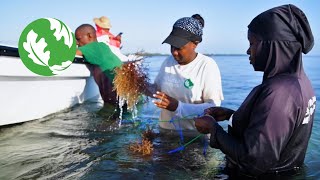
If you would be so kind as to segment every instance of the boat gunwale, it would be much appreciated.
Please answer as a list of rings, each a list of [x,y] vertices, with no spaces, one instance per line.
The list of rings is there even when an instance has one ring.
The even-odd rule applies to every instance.
[[[19,48],[7,46],[1,45],[0,46],[0,56],[18,57],[20,57],[18,49]],[[75,57],[73,63],[78,64],[90,64],[84,59],[86,58],[80,57]]]

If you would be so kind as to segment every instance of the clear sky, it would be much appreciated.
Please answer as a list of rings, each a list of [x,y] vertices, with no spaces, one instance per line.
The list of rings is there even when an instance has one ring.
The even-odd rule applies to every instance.
[[[220,54],[224,53],[233,54],[245,54],[248,47],[247,36],[247,26],[254,17],[260,13],[275,6],[291,3],[297,6],[304,11],[308,18],[315,38],[315,45],[310,55],[320,55],[320,0],[209,0],[132,0],[93,0],[89,1],[79,0],[54,0],[50,1],[40,0],[9,0],[1,2],[1,9],[0,11],[1,23],[0,43],[16,45],[20,35],[24,28],[31,22],[39,18],[46,17],[56,18],[67,24],[73,31],[80,25],[86,23],[94,25],[93,20],[94,17],[106,16],[110,18],[112,26],[111,31],[115,35],[123,31],[123,53],[133,53],[143,50],[147,52],[160,53],[170,53],[170,45],[160,43],[168,36],[172,28],[173,23],[179,18],[190,16],[196,13],[200,14],[205,20],[203,42],[198,46],[197,51],[203,53],[209,53]]]

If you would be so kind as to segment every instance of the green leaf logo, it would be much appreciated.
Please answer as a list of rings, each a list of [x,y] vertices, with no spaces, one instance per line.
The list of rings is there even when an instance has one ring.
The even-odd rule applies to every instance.
[[[37,43],[36,40],[38,36],[32,29],[27,35],[27,42],[24,42],[23,45],[24,49],[29,53],[28,56],[33,62],[39,65],[43,65],[48,66],[48,62],[50,58],[50,52],[48,51],[44,52],[44,48],[48,45],[47,44],[44,39],[45,38],[41,38]]]
[[[48,18],[48,19],[50,22],[50,28],[51,30],[55,29],[54,36],[55,36],[57,41],[58,41],[62,38],[60,37],[64,37],[64,42],[70,49],[74,41],[71,30],[63,23],[62,22],[52,18]]]
[[[187,89],[191,89],[194,85],[192,81],[190,80],[192,79],[187,79],[184,81],[184,85]]]
[[[20,37],[18,46],[20,57],[25,66],[31,71],[39,75],[47,76],[51,76],[59,74],[71,65],[73,60],[75,56],[76,48],[76,43],[74,35],[68,26],[61,21],[56,19],[50,18],[41,18],[30,23],[23,31]]]

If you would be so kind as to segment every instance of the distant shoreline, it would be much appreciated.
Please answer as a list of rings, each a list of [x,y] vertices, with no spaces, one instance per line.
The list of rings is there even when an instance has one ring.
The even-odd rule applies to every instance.
[[[132,54],[137,54],[145,57],[152,56],[170,56],[171,54],[154,53],[150,53],[145,52],[141,53],[134,53]],[[206,53],[203,55],[210,56],[250,56],[246,54],[212,54],[214,53],[206,54]],[[313,57],[320,57],[320,55],[310,55],[306,54],[308,55],[304,55],[302,56]],[[129,53],[130,54],[125,54],[127,55],[131,54]]]
[[[171,54],[154,53],[153,53],[134,53],[142,56],[170,56]],[[249,56],[246,54],[205,54],[203,55],[210,56]],[[129,53],[130,54],[125,54],[127,55],[131,54]]]

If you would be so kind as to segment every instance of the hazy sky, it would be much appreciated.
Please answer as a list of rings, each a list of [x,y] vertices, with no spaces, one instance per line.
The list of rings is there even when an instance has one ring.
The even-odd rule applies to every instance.
[[[122,51],[125,53],[132,53],[143,50],[147,52],[170,53],[170,45],[160,43],[168,36],[172,28],[173,23],[179,18],[189,16],[196,13],[200,14],[205,20],[205,25],[203,38],[203,42],[198,46],[197,51],[204,53],[229,53],[244,54],[248,48],[247,35],[247,26],[254,17],[260,13],[275,6],[291,3],[299,7],[306,13],[312,28],[315,39],[315,45],[310,55],[320,55],[320,0],[261,0],[211,0],[160,0],[156,1],[148,0],[93,0],[89,1],[77,0],[54,0],[50,1],[30,0],[14,0],[10,1],[2,1],[0,13],[1,23],[0,43],[15,45],[18,41],[20,35],[24,28],[31,22],[39,18],[46,17],[56,18],[67,24],[74,31],[80,24],[87,23],[94,25],[93,20],[94,17],[106,16],[110,18],[112,26],[111,31],[115,35],[120,32],[123,32],[123,47]]]

